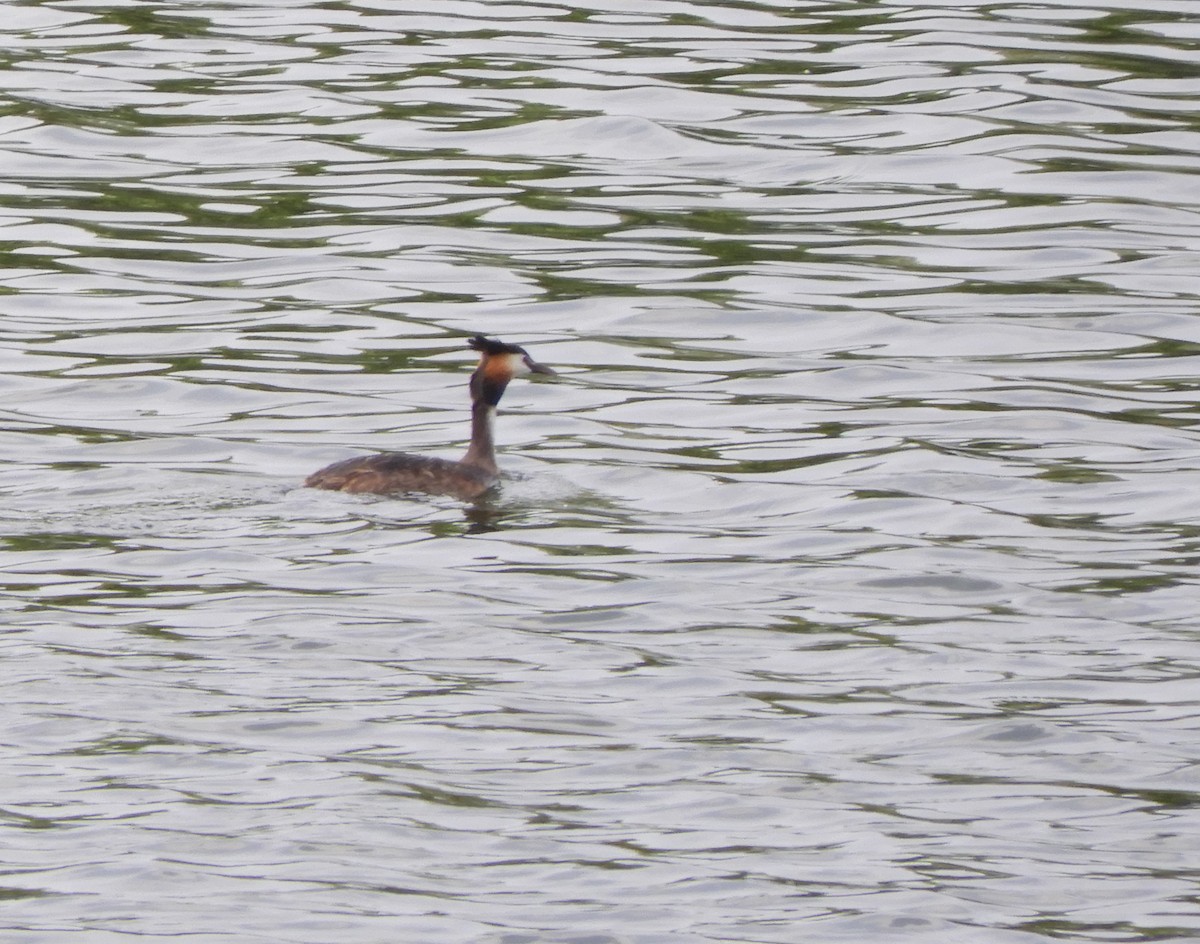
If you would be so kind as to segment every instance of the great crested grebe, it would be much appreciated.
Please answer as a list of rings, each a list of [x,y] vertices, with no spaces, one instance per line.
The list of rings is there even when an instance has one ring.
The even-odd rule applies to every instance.
[[[472,400],[471,441],[466,453],[459,461],[397,453],[386,453],[349,459],[327,466],[306,478],[304,486],[358,493],[426,492],[468,499],[478,497],[498,482],[500,476],[495,457],[493,422],[497,405],[512,377],[533,373],[554,376],[554,371],[533,361],[522,347],[476,335],[467,344],[481,354],[480,362],[470,379],[469,387]]]

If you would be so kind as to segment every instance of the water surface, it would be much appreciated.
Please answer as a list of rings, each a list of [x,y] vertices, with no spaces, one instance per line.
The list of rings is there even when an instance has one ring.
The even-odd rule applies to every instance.
[[[214,944],[363,942],[985,942],[1194,940],[1198,935],[1197,445],[1200,30],[1189,4],[591,3],[214,3],[114,5],[69,1],[11,6],[0,36],[0,285],[0,519],[5,726],[1,929],[22,942],[169,940]],[[467,337],[479,331],[522,343],[563,375],[558,383],[512,384],[498,426],[508,481],[483,503],[346,496],[299,489],[305,474],[336,458],[395,448],[455,457],[466,435]]]

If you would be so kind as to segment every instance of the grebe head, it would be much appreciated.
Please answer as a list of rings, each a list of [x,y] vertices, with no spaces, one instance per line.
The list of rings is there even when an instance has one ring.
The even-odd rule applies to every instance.
[[[479,335],[468,341],[468,346],[482,354],[479,365],[471,377],[470,386],[472,398],[492,406],[497,405],[507,385],[513,377],[534,373],[555,377],[555,371],[534,361],[522,347]]]

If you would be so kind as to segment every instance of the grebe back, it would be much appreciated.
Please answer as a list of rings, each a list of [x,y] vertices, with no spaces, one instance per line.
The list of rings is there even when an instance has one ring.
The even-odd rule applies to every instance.
[[[448,495],[466,499],[478,498],[500,479],[495,457],[493,426],[496,407],[512,377],[533,373],[553,376],[555,371],[533,361],[522,347],[477,335],[467,343],[482,356],[470,380],[472,407],[471,441],[466,453],[459,461],[397,453],[387,453],[350,459],[332,464],[314,473],[306,479],[304,486],[358,493],[422,492]]]

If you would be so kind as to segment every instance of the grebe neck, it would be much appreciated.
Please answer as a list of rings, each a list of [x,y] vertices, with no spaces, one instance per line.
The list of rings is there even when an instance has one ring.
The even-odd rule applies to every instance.
[[[470,445],[462,460],[463,464],[470,465],[492,474],[498,473],[498,467],[496,463],[493,430],[493,422],[496,408],[482,400],[476,400],[472,407],[472,424]]]

